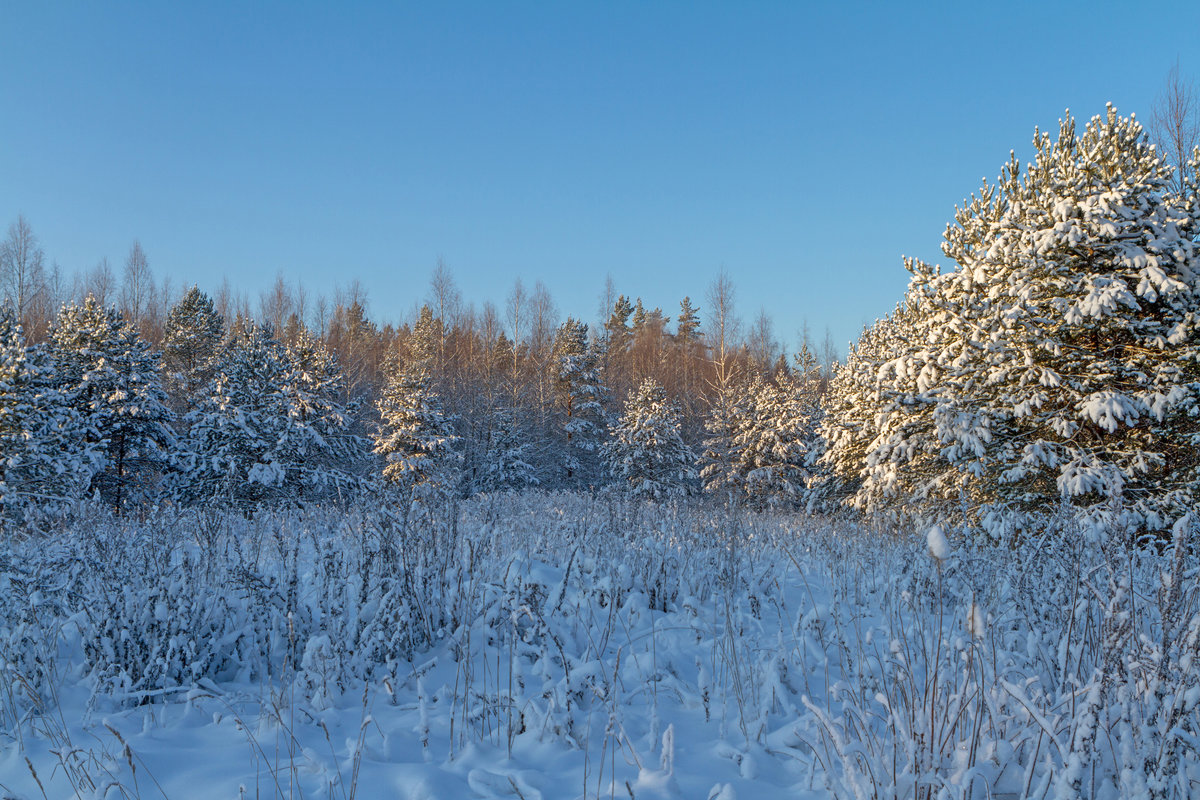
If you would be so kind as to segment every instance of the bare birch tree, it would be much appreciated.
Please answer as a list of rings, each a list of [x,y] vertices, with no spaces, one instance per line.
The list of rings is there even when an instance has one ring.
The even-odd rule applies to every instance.
[[[1180,74],[1179,64],[1177,60],[1168,73],[1166,84],[1155,100],[1151,110],[1151,133],[1161,152],[1175,171],[1173,185],[1176,190],[1182,192],[1185,187],[1188,164],[1194,150],[1200,143],[1200,102],[1194,82],[1184,79]]]
[[[30,330],[31,315],[38,305],[45,288],[44,281],[44,253],[35,234],[25,217],[21,215],[9,226],[7,238],[0,244],[0,289],[23,326]]]

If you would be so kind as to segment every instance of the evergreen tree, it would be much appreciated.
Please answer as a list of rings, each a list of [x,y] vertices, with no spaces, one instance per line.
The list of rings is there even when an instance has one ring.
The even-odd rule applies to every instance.
[[[295,449],[303,460],[304,472],[300,488],[306,499],[347,499],[360,492],[369,452],[369,441],[355,432],[354,421],[357,415],[357,400],[344,401],[348,393],[344,376],[336,359],[319,339],[301,326],[294,329],[286,349],[289,369],[285,390]]]
[[[620,295],[616,301],[609,317],[604,326],[605,334],[608,344],[608,352],[613,355],[624,353],[629,347],[631,336],[629,322],[634,310],[633,306],[625,295]]]
[[[349,395],[354,398],[361,399],[371,396],[378,390],[383,371],[384,335],[368,317],[362,300],[356,296],[349,304],[339,304],[335,309],[326,340],[326,344],[337,359],[344,373]]]
[[[882,318],[864,329],[858,341],[849,351],[845,362],[834,374],[822,398],[818,440],[817,474],[810,485],[808,504],[814,510],[832,511],[841,506],[854,506],[864,477],[868,453],[879,433],[879,410],[882,406],[882,385],[878,376],[880,368],[905,346],[901,339],[908,323],[905,307],[899,307],[892,315]]]
[[[168,469],[175,440],[171,427],[173,416],[165,404],[158,356],[116,309],[104,309],[90,295],[83,305],[66,305],[60,312],[51,331],[51,345],[61,389],[87,429],[86,445],[94,450],[99,459],[89,488],[119,511],[152,496],[161,475]]]
[[[608,318],[604,323],[602,338],[597,342],[599,362],[603,367],[602,381],[615,394],[623,395],[631,386],[632,349],[633,339],[630,320],[634,307],[625,295],[620,295],[615,302]]]
[[[342,389],[334,361],[317,344],[294,360],[266,329],[242,320],[221,354],[215,374],[199,407],[187,416],[188,432],[186,468],[177,480],[177,496],[186,503],[212,503],[249,512],[261,506],[288,505],[309,501],[347,498],[361,486],[356,467],[365,459],[365,443],[350,432],[347,412],[337,399]]]
[[[596,478],[598,463],[597,457],[603,426],[602,403],[605,393],[597,367],[595,354],[587,342],[588,326],[569,317],[558,329],[553,345],[554,383],[556,400],[562,421],[561,428],[564,438],[564,449],[562,461],[562,475],[566,486],[585,485]]]
[[[403,364],[393,367],[377,406],[381,416],[381,424],[375,439],[374,453],[385,458],[384,477],[404,489],[428,485],[449,491],[456,483],[461,459],[455,448],[459,440],[454,431],[452,419],[444,412],[441,400],[434,388],[432,369],[436,357],[441,323],[434,319],[428,306],[424,306],[411,335],[409,345],[410,354]]]
[[[731,500],[742,495],[745,480],[738,467],[741,461],[739,451],[738,432],[740,421],[750,410],[749,387],[743,383],[730,382],[717,389],[705,421],[706,436],[703,441],[703,450],[698,461],[700,468],[699,476],[705,493],[725,497]]]
[[[645,325],[647,320],[647,312],[640,297],[636,299],[636,304],[632,313],[632,331],[635,336]]]
[[[70,407],[62,393],[55,387],[53,366],[44,350],[26,347],[21,327],[11,307],[6,304],[0,307],[0,519],[19,520],[57,509],[65,502],[82,495],[90,480],[92,465],[86,447],[86,437],[78,416]]]
[[[818,414],[819,366],[806,348],[796,357],[796,369],[781,369],[773,379],[756,378],[746,392],[746,401],[735,425],[733,472],[737,475],[749,501],[756,506],[793,504],[802,500],[811,473],[810,454],[814,447]]]
[[[648,377],[627,399],[624,412],[618,422],[610,428],[610,440],[604,445],[603,454],[611,474],[628,489],[633,496],[646,499],[660,500],[685,494],[690,479],[694,476],[694,456],[681,438],[679,409],[672,403],[668,403],[663,387]]]
[[[685,352],[690,352],[699,340],[699,333],[700,323],[697,309],[691,305],[690,297],[685,296],[680,304],[680,314],[677,320],[676,341]]]
[[[495,412],[490,431],[490,437],[482,461],[476,487],[477,491],[492,492],[525,489],[539,484],[535,469],[531,464],[531,447],[515,420],[515,413],[510,409],[503,409]]]
[[[163,363],[168,391],[177,409],[187,408],[203,387],[211,380],[217,355],[224,335],[224,321],[216,311],[210,297],[194,286],[167,313],[163,343]]]
[[[985,185],[946,230],[943,251],[957,266],[947,274],[914,260],[907,264],[913,276],[906,302],[915,316],[906,347],[881,368],[880,430],[867,455],[857,502],[867,509],[915,508],[933,516],[965,510],[981,525],[1020,524],[1025,515],[1069,504],[1083,511],[1105,508],[1118,499],[1141,526],[1159,530],[1200,502],[1200,303],[1200,202],[1193,184],[1183,196],[1169,188],[1170,170],[1146,142],[1139,124],[1110,108],[1077,137],[1073,119],[1063,120],[1057,141],[1042,133],[1035,135],[1036,158],[1024,174],[1015,158],[1006,166],[997,185]]]
[[[700,321],[697,309],[692,304],[690,297],[685,296],[681,302],[676,331],[673,341],[673,372],[675,376],[675,393],[684,414],[683,422],[685,439],[699,439],[702,422],[700,411],[703,399],[700,384],[704,375],[705,350],[700,333]]]
[[[285,388],[289,367],[282,347],[264,330],[245,320],[239,320],[231,337],[222,350],[215,373],[198,407],[188,415],[187,466],[177,488],[179,499],[190,504],[208,503],[240,509],[247,514],[263,504],[281,504],[294,499],[294,481],[288,481],[287,469],[292,456],[287,447],[288,412]]]

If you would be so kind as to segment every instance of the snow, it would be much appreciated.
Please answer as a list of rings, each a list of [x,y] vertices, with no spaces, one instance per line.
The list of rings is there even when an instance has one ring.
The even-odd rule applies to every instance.
[[[46,540],[8,539],[0,547],[0,682],[0,720],[5,737],[0,783],[15,798],[48,796],[534,798],[856,797],[979,792],[1020,797],[1027,786],[1079,787],[1086,796],[1137,796],[1138,781],[1119,779],[1124,763],[1146,764],[1165,781],[1173,768],[1200,780],[1188,739],[1173,757],[1160,747],[1168,725],[1196,726],[1200,685],[1187,637],[1200,635],[1195,579],[1130,617],[1122,604],[1157,592],[1175,563],[1172,552],[1131,551],[1109,562],[1110,545],[1089,545],[1076,530],[1046,528],[1036,541],[993,547],[963,541],[953,558],[941,526],[884,540],[851,526],[788,513],[729,513],[700,503],[662,506],[607,496],[531,493],[484,496],[462,503],[453,519],[430,513],[396,553],[375,535],[390,518],[380,507],[227,517],[221,533],[199,544],[200,517],[118,522],[95,507]],[[1116,630],[1120,619],[1137,626],[1130,637],[1106,642],[1094,630]],[[1093,794],[1090,781],[1120,781],[1121,791]],[[1177,527],[1178,547],[1195,534],[1190,519]],[[1164,637],[1162,625],[1194,634]],[[731,553],[726,533],[740,535]]]
[[[926,538],[928,550],[931,556],[939,562],[945,562],[949,557],[951,552],[949,543],[941,525],[935,524],[928,529]]]

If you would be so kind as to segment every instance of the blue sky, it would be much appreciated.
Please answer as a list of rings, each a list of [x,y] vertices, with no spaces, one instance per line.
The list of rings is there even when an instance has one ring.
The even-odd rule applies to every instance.
[[[745,321],[766,309],[782,342],[792,348],[805,319],[818,338],[828,325],[840,347],[899,300],[907,281],[902,254],[938,260],[940,237],[957,204],[998,172],[1011,149],[1028,156],[1034,126],[1053,128],[1066,107],[1087,118],[1111,102],[1144,118],[1177,58],[1185,75],[1200,79],[1193,33],[1200,28],[1200,3],[1159,3],[1149,18],[1127,3],[908,4],[690,3],[64,3],[0,2],[0,224],[25,214],[51,258],[68,270],[91,268],[104,255],[119,270],[134,238],[141,240],[155,274],[213,290],[225,277],[255,298],[281,272],[316,296],[357,277],[367,288],[374,319],[400,320],[422,299],[439,257],[449,266],[468,301],[502,303],[515,278],[547,284],[561,312],[594,320],[606,274],[619,290],[673,315],[685,293],[700,301],[719,269],[733,277]]]

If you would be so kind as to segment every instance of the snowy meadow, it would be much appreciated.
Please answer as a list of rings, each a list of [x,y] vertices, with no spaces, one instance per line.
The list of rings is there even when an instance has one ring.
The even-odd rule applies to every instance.
[[[710,287],[704,321],[685,295],[676,321],[607,287],[609,315],[599,326],[557,317],[545,287],[510,294],[509,339],[494,307],[477,317],[439,265],[427,304],[402,325],[372,323],[358,295],[315,319],[281,279],[259,314],[191,287],[171,308],[115,307],[91,292],[57,311],[0,303],[0,791],[12,798],[668,798],[812,798],[946,800],[1195,798],[1200,788],[1200,148],[1178,179],[1135,121],[1110,107],[1077,132],[1073,118],[1035,137],[1036,159],[1025,168],[1014,158],[957,213],[942,246],[954,270],[909,259],[910,288],[894,313],[869,326],[841,364],[802,345],[790,360],[773,340],[766,317],[739,341],[728,275]],[[42,263],[35,236],[21,217],[0,246],[4,274]],[[150,277],[136,242],[126,271],[130,293]]]
[[[455,503],[243,515],[203,512],[149,514],[141,521],[113,518],[102,507],[79,507],[67,526],[45,535],[7,537],[0,548],[0,717],[4,738],[0,780],[5,797],[747,798],[780,796],[856,798],[1189,797],[1199,791],[1200,593],[1196,587],[1197,520],[1190,516],[1152,546],[1123,531],[1050,519],[1039,535],[997,544],[971,543],[956,530],[882,530],[790,513],[732,511],[696,501],[657,505],[618,496],[529,492],[489,495]]]

